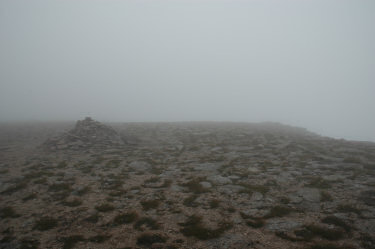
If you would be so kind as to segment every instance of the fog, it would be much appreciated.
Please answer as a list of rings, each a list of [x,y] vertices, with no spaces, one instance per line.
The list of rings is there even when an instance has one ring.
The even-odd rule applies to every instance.
[[[217,1],[213,0],[128,1],[76,1],[32,1],[4,0],[0,3],[0,121],[75,120],[90,116],[101,121],[242,121],[249,122],[272,121],[303,127],[322,135],[355,140],[375,140],[375,4],[373,0],[364,1],[330,0],[281,0]]]

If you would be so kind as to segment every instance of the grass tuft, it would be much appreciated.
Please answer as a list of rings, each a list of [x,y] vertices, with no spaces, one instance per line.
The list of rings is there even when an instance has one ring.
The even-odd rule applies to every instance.
[[[361,210],[354,206],[349,204],[342,204],[337,207],[337,211],[345,213],[355,213],[359,215],[361,214]]]
[[[259,228],[263,227],[265,223],[263,218],[259,217],[254,217],[250,215],[244,214],[246,213],[241,212],[240,214],[243,219],[245,220],[247,225],[254,228]]]
[[[320,194],[320,200],[321,202],[325,202],[332,201],[333,199],[330,193],[326,191],[321,191]]]
[[[112,237],[109,235],[99,235],[101,234],[93,236],[88,239],[89,242],[98,243],[102,243],[106,241],[110,238]]]
[[[323,189],[327,189],[332,187],[331,183],[327,181],[320,177],[315,177],[310,180],[310,182],[305,186],[309,187]]]
[[[216,199],[213,199],[209,201],[210,208],[214,209],[219,207],[220,205],[220,200]]]
[[[315,244],[310,247],[309,249],[356,249],[350,246],[341,246],[330,243],[318,243],[320,244]]]
[[[94,214],[93,214],[86,218],[85,221],[92,223],[97,223],[100,217],[101,216],[97,213],[96,213]]]
[[[72,200],[66,200],[62,202],[63,204],[64,205],[70,207],[76,207],[81,205],[82,203],[82,201],[78,199],[74,199]]]
[[[39,246],[40,242],[38,240],[31,238],[24,238],[23,240],[22,238],[19,249],[37,249]]]

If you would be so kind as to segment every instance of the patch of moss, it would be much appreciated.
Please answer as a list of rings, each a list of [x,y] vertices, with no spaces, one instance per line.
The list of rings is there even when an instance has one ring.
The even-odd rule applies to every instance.
[[[342,238],[344,234],[342,230],[341,229],[329,228],[313,224],[311,225],[306,226],[307,229],[312,232],[313,235],[319,236],[326,239],[331,240],[337,240]]]
[[[135,223],[133,227],[138,230],[144,230],[144,228],[149,228],[147,229],[155,230],[159,229],[159,225],[156,220],[153,219],[149,217],[142,217]]]
[[[57,166],[57,168],[62,169],[66,168],[68,165],[66,161],[61,161]]]
[[[156,199],[152,200],[144,200],[140,202],[144,210],[156,209],[159,205],[160,204],[160,200]]]
[[[241,216],[245,221],[248,226],[255,228],[259,228],[263,227],[265,223],[263,218],[261,217],[254,217],[246,214],[242,212],[240,214]]]
[[[112,197],[116,197],[123,196],[127,193],[126,192],[125,190],[115,190],[110,192],[109,191],[109,195]]]
[[[305,228],[301,228],[303,229],[295,230],[294,233],[295,235],[302,240],[307,241],[311,241],[309,240],[313,239],[314,235],[311,231]]]
[[[61,239],[63,243],[63,249],[70,249],[72,248],[79,242],[85,241],[85,238],[81,235],[70,235],[72,236],[65,237]]]
[[[6,207],[4,207],[0,209],[0,218],[4,219],[5,218],[16,218],[20,217],[20,215],[16,213],[14,209],[12,208],[14,207],[8,206]]]
[[[109,212],[114,210],[115,208],[114,206],[108,203],[105,203],[101,204],[95,207],[96,210],[100,212]]]
[[[89,238],[88,239],[89,242],[98,243],[102,243],[106,241],[112,237],[109,235],[103,235],[99,234],[94,236],[93,236]]]
[[[125,182],[121,179],[118,179],[114,177],[110,179],[112,180],[102,179],[101,183],[101,187],[104,189],[109,190],[121,190],[124,183]]]
[[[213,229],[208,228],[203,226],[202,221],[202,216],[193,215],[189,217],[188,217],[187,221],[183,223],[179,223],[179,225],[184,227],[180,229],[181,233],[185,235],[186,236],[192,236],[197,238],[201,240],[206,240],[216,238],[221,236],[224,232],[232,227],[232,223],[227,222],[223,222],[219,223],[217,228]]]
[[[230,213],[235,213],[236,211],[237,210],[233,207],[228,207],[226,210]]]
[[[1,171],[0,169],[0,174],[4,174],[9,173],[9,169],[2,169]]]
[[[42,184],[43,185],[47,183],[47,178],[42,178],[38,179],[32,182],[35,184]]]
[[[55,183],[49,186],[49,191],[57,192],[62,191],[71,191],[71,185],[67,183]]]
[[[280,201],[281,203],[286,205],[290,203],[290,199],[288,197],[284,196],[280,198]]]
[[[276,234],[275,235],[285,240],[288,240],[293,242],[297,242],[303,240],[303,239],[291,236],[286,233],[287,232],[282,231],[278,231],[274,233]]]
[[[241,193],[245,193],[252,194],[254,192],[258,192],[264,194],[265,194],[269,191],[269,187],[264,185],[254,185],[246,183],[240,183],[239,185],[243,187],[244,189],[239,192]]]
[[[335,216],[327,216],[321,220],[322,222],[328,224],[332,224],[336,226],[341,227],[347,232],[350,232],[352,230],[352,226],[351,226],[347,223],[341,219]]]
[[[35,225],[34,228],[35,229],[42,231],[51,230],[49,229],[55,228],[58,224],[58,223],[57,219],[51,217],[45,216],[46,217],[42,217],[38,220],[37,220]]]
[[[193,179],[181,185],[188,188],[190,193],[191,192],[192,192],[196,194],[200,194],[203,193],[208,192],[208,189],[204,188],[200,183],[200,179]]]
[[[32,171],[34,172],[30,172],[25,175],[24,174],[24,179],[29,179],[27,180],[41,178],[43,176],[51,176],[55,175],[51,172],[45,171]]]
[[[161,178],[157,176],[153,176],[155,177],[152,177],[148,179],[147,178],[144,182],[145,184],[150,183],[155,183],[159,181],[160,179]]]
[[[81,196],[82,196],[90,192],[91,188],[89,186],[85,186],[85,187],[75,191],[76,193],[76,195]]]
[[[129,212],[122,214],[117,215],[114,219],[113,222],[115,225],[119,225],[131,223],[135,221],[138,217],[138,215],[137,213],[133,211],[134,212]]]
[[[247,225],[254,228],[259,228],[263,227],[265,223],[263,219],[248,219],[250,220],[246,220],[246,225]]]
[[[375,190],[366,190],[368,191],[363,191],[360,193],[359,200],[363,201],[366,205],[375,207]]]
[[[171,179],[165,179],[163,183],[160,187],[163,188],[167,188],[171,186],[173,182]]]
[[[164,236],[159,234],[143,233],[145,234],[141,234],[137,239],[137,245],[145,246],[150,248],[154,243],[164,243],[167,241],[167,237]]]
[[[32,193],[28,195],[23,198],[22,200],[25,201],[31,200],[37,198],[37,194],[33,193]]]
[[[352,163],[361,164],[362,162],[360,158],[354,157],[347,157],[345,158],[344,158],[343,162],[346,163]]]
[[[268,218],[281,217],[285,216],[289,214],[293,211],[292,209],[286,206],[273,206],[270,211],[264,217],[264,218]]]
[[[373,234],[372,236],[369,234],[361,234],[360,239],[361,246],[365,249],[374,249],[375,247],[375,237]]]
[[[17,238],[11,235],[5,235],[5,237],[4,235],[0,241],[0,244],[4,243],[8,243],[15,240]]]

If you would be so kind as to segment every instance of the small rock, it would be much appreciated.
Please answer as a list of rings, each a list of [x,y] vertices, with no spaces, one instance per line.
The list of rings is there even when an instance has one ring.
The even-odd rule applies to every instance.
[[[230,178],[216,175],[217,176],[213,175],[215,176],[211,176],[206,179],[210,181],[214,184],[217,185],[222,185],[231,184],[232,182],[232,180]]]
[[[251,201],[259,201],[263,199],[263,194],[262,194],[259,192],[254,192],[251,197]]]
[[[203,181],[204,182],[200,182],[200,185],[205,188],[211,188],[212,186],[213,185],[209,182]]]
[[[153,167],[148,163],[143,161],[134,161],[130,163],[129,166],[131,168],[134,170],[139,171],[144,171],[149,170]]]
[[[297,228],[302,226],[302,223],[296,221],[290,220],[288,220],[276,218],[275,219],[271,219],[267,220],[267,224],[266,224],[265,228],[272,231],[286,231],[293,230]]]

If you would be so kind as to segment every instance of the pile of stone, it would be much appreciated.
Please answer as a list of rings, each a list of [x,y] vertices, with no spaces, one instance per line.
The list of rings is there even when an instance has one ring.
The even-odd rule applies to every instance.
[[[47,140],[43,145],[44,148],[50,150],[58,150],[71,149],[75,150],[91,148],[95,148],[104,149],[116,146],[121,146],[125,144],[124,139],[112,128],[90,118],[91,117],[87,117],[83,120],[77,121],[77,122],[74,128],[68,132],[66,132],[61,135]]]

